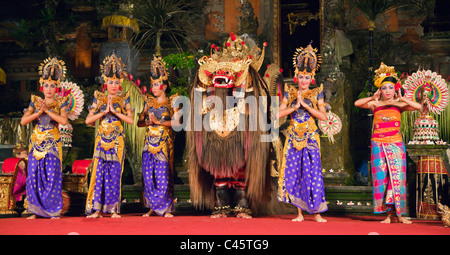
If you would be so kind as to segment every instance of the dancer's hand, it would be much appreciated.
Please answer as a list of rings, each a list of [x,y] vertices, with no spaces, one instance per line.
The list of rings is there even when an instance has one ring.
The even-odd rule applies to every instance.
[[[152,112],[149,116],[149,120],[152,124],[153,123],[157,125],[160,125],[161,123]]]
[[[38,113],[40,116],[43,112],[44,114],[43,104],[44,100],[43,100],[40,98],[38,98],[38,102],[37,102],[39,106],[39,110]]]
[[[378,102],[381,96],[381,91],[379,88],[374,94],[372,97],[372,101],[373,100],[377,102]]]
[[[45,104],[45,100],[42,100],[40,103],[40,111],[41,113],[44,112],[46,113],[48,111],[48,107],[46,103]]]
[[[403,101],[404,101],[404,99],[402,95],[400,90],[398,91],[396,91],[394,97],[394,101],[400,101],[398,102]]]
[[[149,114],[146,118],[145,116],[145,124],[148,126],[152,125],[153,123],[152,119],[151,119]]]
[[[301,92],[302,91],[298,91],[297,104],[301,104],[299,106],[301,105],[302,106],[306,109],[310,109],[311,107],[304,101],[303,96]]]
[[[109,111],[113,113],[114,114],[118,113],[117,112],[117,111],[113,106],[111,101],[109,101]]]
[[[102,112],[103,115],[105,115],[110,112],[110,101],[108,101],[108,103],[106,105],[106,109],[103,111]]]
[[[297,96],[297,101],[295,107],[297,109],[301,106],[303,105],[303,98],[301,92],[302,91],[298,91]]]

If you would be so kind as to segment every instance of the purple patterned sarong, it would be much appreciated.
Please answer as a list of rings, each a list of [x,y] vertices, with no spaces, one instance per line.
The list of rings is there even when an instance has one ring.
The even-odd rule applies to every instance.
[[[279,195],[278,200],[283,202],[290,203],[309,213],[320,213],[327,210],[324,187],[320,156],[320,150],[317,148],[304,148],[299,150],[289,145],[285,155],[286,160],[284,172],[284,180]],[[312,140],[308,140],[308,142],[313,142]]]
[[[149,152],[144,152],[142,156],[142,163],[144,183],[144,191],[145,207],[152,209],[159,215],[163,216],[165,213],[174,211],[173,194],[173,182],[171,176],[171,170],[169,162],[164,160],[158,159],[157,156]]]
[[[31,213],[44,217],[59,217],[61,213],[63,203],[62,198],[62,182],[61,159],[48,152],[45,157],[39,160],[36,159],[33,154],[34,150],[32,150],[29,156],[28,166],[27,189],[27,202],[28,200],[27,210]]]
[[[145,207],[149,208],[161,216],[167,213],[171,213],[174,209],[173,185],[173,132],[170,127],[159,125],[151,125],[147,127],[142,157],[143,182],[144,196],[144,203]],[[171,97],[164,102],[158,104],[154,97],[149,97],[145,103],[144,108],[149,107],[146,116],[153,114],[160,122],[170,121],[173,114],[171,103],[174,97]]]

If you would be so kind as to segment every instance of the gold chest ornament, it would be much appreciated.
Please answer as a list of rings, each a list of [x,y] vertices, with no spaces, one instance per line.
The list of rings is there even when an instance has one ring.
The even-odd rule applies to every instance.
[[[210,117],[209,122],[211,129],[217,133],[221,137],[227,137],[232,131],[236,129],[240,122],[240,115],[245,113],[245,99],[240,99],[237,106],[229,109],[225,110],[225,114],[222,114],[216,111],[203,109],[202,112],[210,112],[211,116]]]

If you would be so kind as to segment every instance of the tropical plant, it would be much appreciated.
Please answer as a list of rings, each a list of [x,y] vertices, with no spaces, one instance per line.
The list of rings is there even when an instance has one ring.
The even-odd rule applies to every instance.
[[[382,14],[392,7],[395,6],[398,1],[388,0],[350,0],[349,3],[352,7],[356,7],[357,8],[368,18],[369,22],[375,22],[375,21],[380,14]]]
[[[369,63],[368,74],[370,86],[370,91],[373,92],[373,82],[371,78],[373,74],[373,49],[374,37],[373,35],[375,27],[375,21],[378,17],[380,15],[384,13],[389,9],[396,6],[396,1],[390,0],[350,0],[349,4],[351,7],[359,9],[365,16],[369,21],[368,25],[369,37]]]
[[[182,42],[189,41],[195,30],[193,19],[199,17],[201,10],[198,6],[201,1],[169,0],[132,0],[134,6],[133,11],[133,17],[140,23],[140,33],[133,38],[138,48],[141,48],[152,40],[156,39],[155,44],[156,55],[161,57],[161,40],[164,38],[171,43],[182,53]]]
[[[69,29],[73,29],[75,26],[77,15],[71,12],[69,14],[58,11],[59,0],[46,0],[41,4],[36,4],[36,8],[39,13],[36,19],[31,20],[27,17],[23,17],[18,24],[18,27],[13,32],[17,39],[17,41],[20,46],[25,48],[37,46],[43,46],[45,49],[48,56],[58,56],[61,58],[65,57],[58,41],[60,36]]]

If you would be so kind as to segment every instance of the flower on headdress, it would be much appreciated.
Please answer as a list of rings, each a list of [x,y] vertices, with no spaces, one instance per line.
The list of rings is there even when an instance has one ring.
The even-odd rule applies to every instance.
[[[395,91],[399,91],[401,89],[401,85],[400,82],[397,82],[395,85]]]

